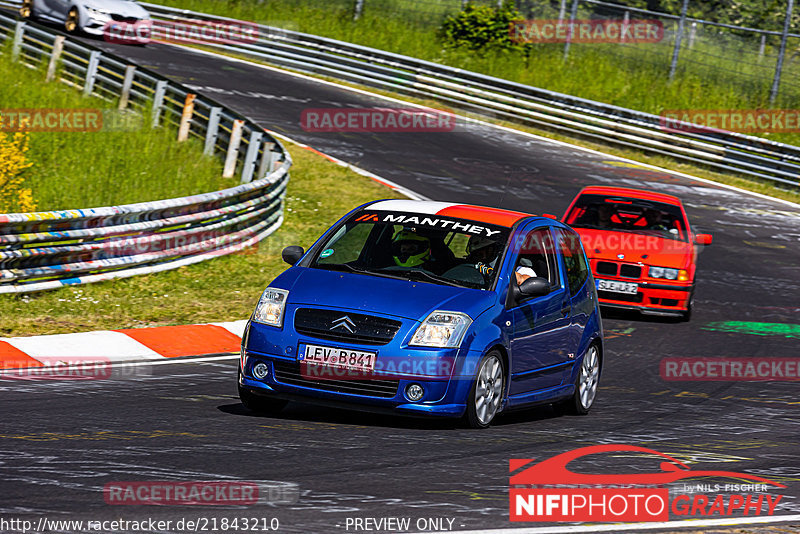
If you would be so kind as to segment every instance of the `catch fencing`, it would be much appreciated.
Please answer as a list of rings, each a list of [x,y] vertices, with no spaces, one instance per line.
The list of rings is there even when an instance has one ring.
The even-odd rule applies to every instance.
[[[636,149],[719,170],[793,186],[800,185],[800,147],[776,142],[765,138],[721,130],[675,131],[664,127],[664,119],[659,116],[550,91],[444,65],[337,40],[259,24],[259,36],[257,42],[229,44],[205,42],[206,47],[233,54],[244,55],[305,73],[316,74],[441,102],[459,109],[514,122],[526,124],[602,143]],[[232,22],[228,18],[167,7],[155,4],[143,3],[156,20]]]

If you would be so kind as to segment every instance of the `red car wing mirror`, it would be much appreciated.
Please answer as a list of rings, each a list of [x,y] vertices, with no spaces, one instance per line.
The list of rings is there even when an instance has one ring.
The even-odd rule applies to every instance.
[[[713,238],[711,234],[696,234],[695,239],[695,243],[699,245],[706,246],[711,244]]]

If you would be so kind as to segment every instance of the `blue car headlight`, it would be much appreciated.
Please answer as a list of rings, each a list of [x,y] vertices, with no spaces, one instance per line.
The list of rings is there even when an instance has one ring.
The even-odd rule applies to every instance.
[[[468,315],[458,312],[436,310],[430,314],[417,329],[409,345],[416,346],[442,348],[458,348],[472,320]]]
[[[289,292],[285,290],[268,287],[263,293],[257,305],[253,315],[253,321],[264,324],[278,327],[282,326],[286,302],[287,301]]]

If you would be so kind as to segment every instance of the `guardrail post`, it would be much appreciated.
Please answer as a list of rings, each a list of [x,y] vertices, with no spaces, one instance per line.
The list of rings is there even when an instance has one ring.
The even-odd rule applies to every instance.
[[[259,148],[263,134],[257,131],[252,131],[250,137],[248,147],[245,157],[241,179],[241,183],[247,183],[252,181]]]
[[[136,67],[132,65],[127,65],[121,91],[121,95],[118,107],[119,111],[126,109],[129,102],[130,94],[134,77],[136,71]]]
[[[275,143],[264,143],[262,151],[262,156],[259,164],[259,168],[257,174],[258,179],[264,178],[265,176],[273,171],[275,152],[274,153]]]
[[[91,51],[89,61],[87,68],[84,88],[82,93],[86,96],[91,94],[94,86],[99,60],[101,53],[98,51]]]
[[[12,48],[12,60],[16,61],[21,53],[21,48],[24,34],[25,22],[21,21],[17,21],[14,34]]]
[[[154,128],[159,125],[160,116],[163,106],[163,102],[167,86],[167,81],[163,80],[158,80],[156,84],[153,102],[152,113],[152,120],[151,127]]]
[[[54,41],[53,48],[49,61],[46,77],[47,82],[51,81],[54,79],[58,61],[63,51],[63,47],[65,39],[65,36],[57,36]]]
[[[194,110],[194,101],[196,97],[196,94],[189,93],[186,96],[178,131],[178,136],[177,141],[180,142],[187,141],[190,129],[190,125]]]
[[[208,125],[205,138],[204,153],[206,155],[212,155],[215,147],[218,135],[219,124],[222,108],[220,107],[212,107],[210,111]]]
[[[232,127],[231,135],[223,170],[223,178],[232,178],[235,173],[235,169],[237,161],[239,147],[241,142],[242,131],[244,123],[244,120],[234,120]]]

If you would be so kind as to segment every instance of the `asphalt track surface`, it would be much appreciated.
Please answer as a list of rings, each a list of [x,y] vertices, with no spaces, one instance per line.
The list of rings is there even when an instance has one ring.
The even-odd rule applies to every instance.
[[[483,204],[518,210],[561,215],[579,188],[591,184],[626,185],[670,193],[682,198],[695,228],[713,233],[715,242],[700,255],[694,317],[688,324],[617,313],[604,315],[606,342],[604,369],[596,405],[587,417],[562,417],[546,406],[501,416],[489,430],[471,431],[446,421],[409,419],[292,404],[278,417],[255,416],[242,409],[235,391],[235,360],[132,368],[130,375],[109,380],[57,382],[0,381],[3,414],[0,434],[0,517],[90,520],[250,517],[280,518],[280,532],[346,532],[347,518],[383,517],[448,518],[461,530],[537,525],[508,522],[509,459],[545,459],[582,446],[614,443],[646,446],[690,463],[694,469],[747,472],[785,483],[776,514],[800,514],[800,400],[796,382],[668,382],[659,377],[659,361],[666,356],[798,357],[798,335],[758,335],[720,330],[720,321],[800,324],[800,210],[795,207],[667,173],[619,163],[618,159],[479,124],[460,125],[453,133],[304,133],[299,115],[305,108],[394,106],[385,100],[297,77],[167,46],[125,47],[91,40],[92,44],[121,55],[219,100],[268,128],[396,182],[432,199]],[[296,504],[242,507],[111,506],[104,503],[102,489],[107,482],[128,480],[238,480],[296,484],[301,493]],[[606,454],[574,468],[600,474],[657,471],[657,461]],[[669,486],[679,494],[685,485],[709,481],[696,479]]]

